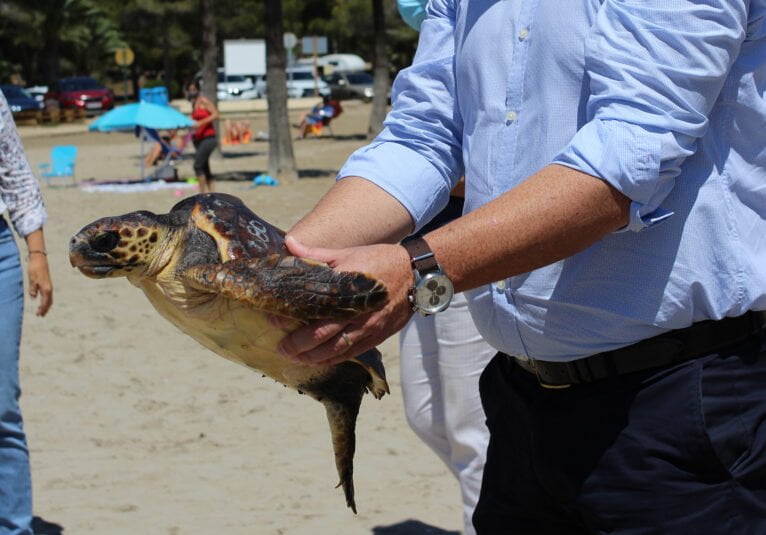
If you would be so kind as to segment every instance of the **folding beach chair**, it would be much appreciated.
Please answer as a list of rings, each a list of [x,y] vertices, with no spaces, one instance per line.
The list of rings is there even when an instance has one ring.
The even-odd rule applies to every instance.
[[[61,145],[54,146],[51,150],[50,162],[39,164],[41,176],[45,179],[48,186],[64,185],[71,186],[76,186],[77,184],[75,177],[75,166],[78,149],[73,145]],[[57,182],[66,182],[63,184],[57,184]]]
[[[324,129],[328,130],[330,136],[335,137],[331,127],[331,122],[340,115],[343,111],[340,101],[336,100],[330,100],[327,104],[327,106],[322,108],[320,111],[321,120],[318,121],[310,125],[307,131],[308,134],[312,134],[318,137],[322,135]],[[328,112],[329,108],[331,108],[332,112]]]
[[[166,141],[156,129],[141,127],[136,127],[136,136],[146,140],[153,141],[160,144],[162,151],[161,155],[162,161],[156,165],[156,169],[153,172],[146,176],[146,180],[177,180],[177,171],[175,167],[175,160],[180,159],[185,149],[192,137],[192,131],[188,132],[182,137],[180,145],[175,145]]]

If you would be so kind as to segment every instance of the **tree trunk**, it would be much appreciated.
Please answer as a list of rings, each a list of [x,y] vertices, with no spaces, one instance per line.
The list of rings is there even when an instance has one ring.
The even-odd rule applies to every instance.
[[[383,0],[372,0],[374,41],[374,74],[372,107],[368,132],[368,137],[374,137],[382,130],[388,104],[389,78],[388,59],[386,41],[386,32]]]
[[[44,82],[50,86],[55,84],[59,77],[60,47],[61,38],[60,34],[64,25],[64,1],[57,1],[45,15],[42,26],[42,35],[43,45],[41,53],[41,68]]]
[[[214,6],[215,0],[201,0],[202,34],[202,55],[203,59],[202,72],[202,83],[201,92],[211,100],[216,107],[218,107],[217,96],[217,88],[218,76],[217,72],[218,64],[217,27],[214,12]],[[220,121],[216,120],[214,126],[220,147],[220,130],[219,125]]]
[[[286,56],[283,41],[282,0],[266,0],[265,18],[266,27],[267,69],[267,95],[269,134],[269,147],[268,174],[279,180],[294,180],[298,178],[297,169],[294,155],[288,116],[287,103]]]
[[[172,14],[167,13],[163,31],[163,82],[168,92],[169,99],[173,98],[171,83],[173,76],[173,72],[170,53],[170,29],[172,25]]]

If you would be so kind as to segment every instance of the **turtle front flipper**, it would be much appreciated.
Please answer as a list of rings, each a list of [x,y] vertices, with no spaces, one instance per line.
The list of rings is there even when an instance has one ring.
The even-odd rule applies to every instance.
[[[387,298],[387,291],[382,283],[364,274],[356,272],[338,272],[323,264],[303,260],[297,257],[274,254],[261,258],[252,258],[233,260],[220,264],[205,264],[188,267],[180,274],[190,285],[202,290],[220,293],[228,298],[247,303],[256,308],[275,314],[304,320],[317,319],[345,319],[382,308]]]

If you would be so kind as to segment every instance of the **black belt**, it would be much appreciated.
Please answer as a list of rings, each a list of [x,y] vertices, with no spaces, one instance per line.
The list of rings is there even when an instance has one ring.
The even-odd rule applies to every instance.
[[[571,385],[589,383],[618,376],[651,369],[665,367],[708,354],[725,347],[738,343],[763,330],[766,326],[766,311],[751,311],[741,316],[719,320],[708,320],[696,323],[687,328],[671,331],[616,350],[600,353],[570,362],[554,362],[517,358],[517,363],[525,370],[535,375],[542,386],[549,388],[565,388]]]

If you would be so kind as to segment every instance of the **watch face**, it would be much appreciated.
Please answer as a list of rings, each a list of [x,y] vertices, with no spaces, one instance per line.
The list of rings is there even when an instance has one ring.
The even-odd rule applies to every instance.
[[[427,273],[417,284],[415,290],[415,302],[418,309],[425,314],[432,314],[443,311],[448,307],[454,292],[451,281],[444,275],[440,273]]]

